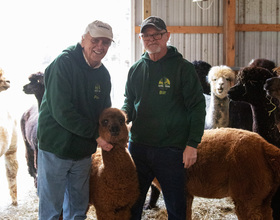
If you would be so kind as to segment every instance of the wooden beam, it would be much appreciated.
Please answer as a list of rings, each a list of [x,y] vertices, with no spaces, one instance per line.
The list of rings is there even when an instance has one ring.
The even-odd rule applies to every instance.
[[[151,0],[143,0],[143,10],[142,17],[143,15],[143,20],[150,16],[151,16]]]
[[[196,34],[198,33],[207,34],[212,33],[214,34],[219,33],[217,34],[223,33],[223,26],[167,26],[168,31],[172,33]],[[238,32],[253,32],[251,31],[258,32],[266,32],[270,31],[271,32],[280,32],[280,24],[235,24],[235,31]],[[136,27],[135,28],[135,33],[140,33],[140,27],[138,26]]]
[[[167,26],[167,30],[172,33],[180,33],[189,34],[206,33],[204,34],[211,33],[223,33],[223,27],[221,26]],[[140,27],[138,26],[139,27],[135,27],[135,33],[140,33]]]
[[[224,22],[223,31],[223,63],[228,66],[232,67],[235,66],[235,26],[236,6],[236,0],[224,0],[224,9],[223,24]]]
[[[280,24],[236,24],[236,31],[242,32],[240,31],[247,32],[262,32],[267,31],[276,32],[280,32]]]

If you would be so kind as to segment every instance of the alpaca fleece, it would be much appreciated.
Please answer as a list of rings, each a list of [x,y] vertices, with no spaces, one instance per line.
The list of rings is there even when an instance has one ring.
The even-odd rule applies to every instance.
[[[128,130],[124,113],[120,110],[115,108],[109,108],[104,110],[100,117],[99,124],[99,135],[109,143],[113,144],[113,149],[108,152],[98,148],[96,153],[92,155],[92,166],[90,180],[90,204],[93,204],[96,210],[96,213],[98,220],[129,220],[131,215],[130,209],[136,201],[139,194],[138,183],[138,179],[135,165],[129,153],[127,148],[128,134]]]
[[[5,160],[6,174],[11,197],[12,199],[12,205],[17,205],[17,174],[18,170],[17,151],[18,146],[17,145],[17,138],[18,140],[17,131],[17,123],[15,118],[9,111],[6,105],[2,105],[0,109],[0,158],[3,154],[5,156]],[[0,67],[0,93],[1,91],[0,97],[1,103],[4,103],[3,99],[5,100],[4,95],[5,97],[4,91],[10,88],[10,81],[5,79],[3,70]]]
[[[258,134],[240,129],[226,128],[220,129],[206,130],[203,136],[202,141],[198,147],[198,160],[192,167],[186,170],[188,176],[186,189],[188,194],[187,199],[187,211],[188,219],[191,219],[191,207],[193,196],[212,198],[232,197],[236,208],[236,214],[240,220],[259,219],[264,219],[268,220],[272,219],[272,211],[270,205],[271,199],[280,184],[280,150],[272,144],[270,144]]]
[[[20,121],[21,129],[22,134],[26,150],[26,154],[25,155],[27,163],[28,169],[29,174],[34,178],[34,184],[37,188],[37,167],[38,145],[37,133],[38,121],[38,117],[39,113],[38,110],[40,106],[45,89],[44,84],[44,74],[41,72],[31,74],[28,78],[30,82],[22,87],[25,94],[32,94],[36,96],[37,102],[37,106],[35,105],[32,106],[24,112],[22,116]]]

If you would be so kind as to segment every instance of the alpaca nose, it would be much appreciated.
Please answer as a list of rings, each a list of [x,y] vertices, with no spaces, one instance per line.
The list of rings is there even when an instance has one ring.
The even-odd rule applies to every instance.
[[[116,125],[112,125],[110,129],[110,132],[112,136],[115,136],[119,135],[120,128],[118,128],[120,127]]]

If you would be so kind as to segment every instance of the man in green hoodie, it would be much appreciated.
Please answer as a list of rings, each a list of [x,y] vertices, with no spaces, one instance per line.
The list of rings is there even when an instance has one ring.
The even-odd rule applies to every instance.
[[[197,146],[200,142],[204,131],[205,111],[205,101],[201,85],[193,65],[182,57],[175,47],[167,45],[170,35],[164,22],[161,18],[152,16],[143,21],[140,32],[140,38],[146,52],[142,56],[129,70],[125,91],[125,100],[122,109],[127,113],[128,121],[132,121],[129,143],[129,150],[135,162],[138,174],[141,195],[132,210],[132,220],[140,220],[147,192],[151,184],[152,180],[156,177],[161,185],[169,220],[186,220],[185,169],[195,164],[197,157]]]
[[[113,147],[98,135],[98,121],[100,113],[106,108],[111,106],[110,92],[111,90],[111,82],[109,73],[101,61],[106,54],[110,46],[113,39],[112,27],[108,24],[100,21],[94,21],[88,25],[82,37],[81,42],[64,50],[45,70],[45,91],[40,109],[38,123],[38,129],[37,134],[39,143],[38,156],[38,185],[39,207],[39,219],[43,220],[52,219],[58,219],[63,209],[63,215],[64,219],[78,220],[85,219],[89,200],[89,182],[91,162],[91,155],[96,151],[97,143],[107,152]]]

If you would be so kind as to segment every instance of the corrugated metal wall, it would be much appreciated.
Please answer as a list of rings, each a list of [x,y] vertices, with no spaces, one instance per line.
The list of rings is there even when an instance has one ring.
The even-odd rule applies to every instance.
[[[165,20],[167,26],[223,26],[223,0],[214,0],[209,9],[201,9],[198,4],[204,8],[210,6],[212,0],[208,0],[207,2],[193,3],[192,0],[151,0],[151,14],[158,16]],[[266,58],[272,60],[280,66],[280,32],[236,32],[236,53],[235,66],[241,67],[247,65],[250,60],[254,58]],[[171,34],[170,44],[176,46],[180,53],[189,61],[199,60],[203,60],[212,65],[219,65],[223,64],[223,34]],[[280,20],[279,9],[280,5],[279,0],[236,0],[236,24],[280,24]],[[133,0],[135,9],[135,26],[139,26],[142,21],[142,1],[138,0]],[[137,33],[135,36],[135,60],[139,59],[143,51],[142,45],[140,44]]]
[[[280,32],[236,32],[236,65],[241,66],[246,65],[251,59],[256,58],[266,58],[272,60],[277,64],[280,65]],[[279,9],[280,5],[280,0],[238,0],[237,3],[236,23],[241,24],[280,24],[280,13]]]

